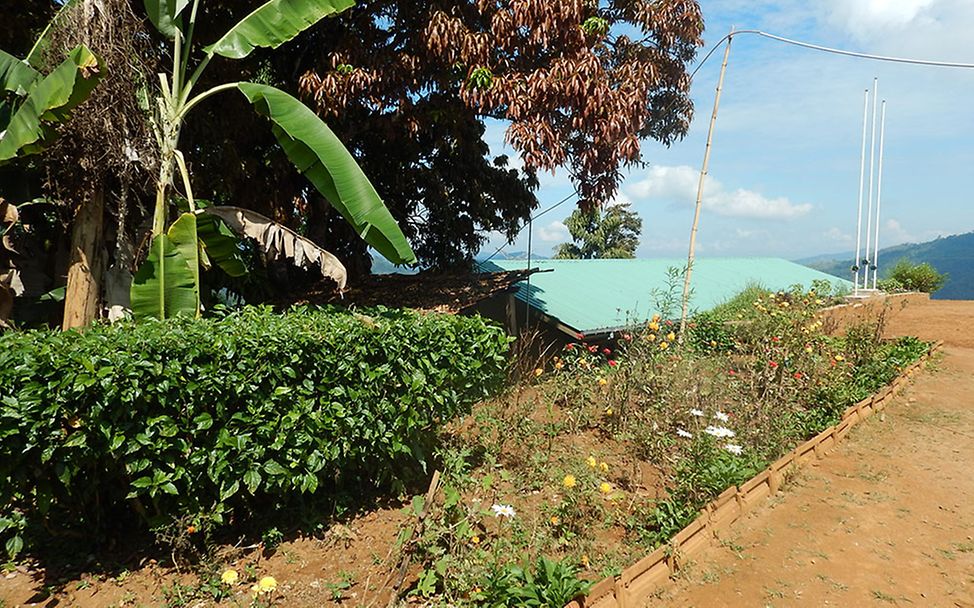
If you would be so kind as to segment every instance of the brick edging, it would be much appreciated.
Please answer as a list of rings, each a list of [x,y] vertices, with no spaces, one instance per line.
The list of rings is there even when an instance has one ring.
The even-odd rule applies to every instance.
[[[713,545],[719,534],[778,491],[787,470],[800,468],[810,462],[821,459],[835,448],[854,426],[884,408],[914,374],[925,366],[930,357],[942,348],[944,341],[938,341],[918,360],[903,370],[892,382],[869,397],[846,409],[840,421],[794,449],[747,482],[727,489],[703,508],[697,518],[672,538],[669,543],[660,547],[625,570],[618,576],[604,579],[593,587],[587,597],[569,603],[565,608],[635,608],[641,605],[659,590],[685,563]]]

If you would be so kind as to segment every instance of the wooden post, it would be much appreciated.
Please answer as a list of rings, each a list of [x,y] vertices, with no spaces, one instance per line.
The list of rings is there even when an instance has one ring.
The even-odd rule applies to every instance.
[[[68,269],[63,322],[62,329],[83,328],[97,318],[99,310],[99,302],[103,270],[102,242],[104,207],[104,192],[98,191],[83,203],[75,218],[71,239],[70,264]]]
[[[688,257],[682,299],[680,327],[678,342],[683,343],[687,319],[691,282],[691,278],[695,255],[695,244],[701,210],[706,177],[708,172],[714,130],[718,114],[719,105],[734,32],[733,27],[728,37],[717,86],[713,111],[710,122],[703,163],[699,181],[694,214],[690,237]]]

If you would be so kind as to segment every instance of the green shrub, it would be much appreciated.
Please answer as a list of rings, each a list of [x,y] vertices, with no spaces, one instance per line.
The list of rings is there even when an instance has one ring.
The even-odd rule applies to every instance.
[[[908,291],[916,291],[926,293],[932,293],[942,288],[949,276],[944,273],[939,273],[930,263],[923,263],[915,264],[905,259],[901,259],[889,270],[888,280],[894,281]]]
[[[263,308],[249,308],[221,318],[97,326],[82,333],[40,331],[0,335],[0,502],[3,512],[52,519],[95,535],[120,515],[136,512],[151,526],[193,517],[204,527],[287,506],[337,487],[400,484],[425,466],[441,423],[464,412],[504,381],[508,337],[480,318],[377,309],[352,313],[339,309],[298,309],[282,316]],[[22,519],[5,515],[0,532],[23,529]]]

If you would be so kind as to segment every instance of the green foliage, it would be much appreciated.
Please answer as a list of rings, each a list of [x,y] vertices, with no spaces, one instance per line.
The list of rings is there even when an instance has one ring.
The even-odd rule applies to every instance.
[[[948,279],[948,275],[938,272],[930,263],[912,263],[905,259],[901,259],[889,270],[888,280],[897,282],[905,291],[916,291],[926,293],[932,293],[942,288]]]
[[[592,587],[592,583],[578,578],[578,569],[567,560],[554,560],[541,555],[531,569],[516,565],[510,565],[493,571],[482,591],[474,595],[478,605],[491,608],[522,607],[535,607],[540,608],[561,607],[578,597],[586,595]]]
[[[131,521],[133,508],[149,526],[196,516],[204,528],[295,504],[341,485],[400,485],[426,466],[440,426],[498,387],[505,377],[508,337],[478,317],[459,317],[380,309],[352,313],[341,309],[298,309],[280,316],[267,309],[248,308],[218,319],[177,318],[169,321],[92,327],[83,334],[41,331],[0,335],[0,503],[4,514],[22,512],[35,521],[42,517],[96,536],[111,522]],[[3,520],[5,529],[19,531],[18,523]]]
[[[256,48],[276,48],[294,38],[298,34],[327,16],[332,16],[354,6],[354,0],[270,0],[255,10],[229,30],[215,43],[203,49],[209,55],[218,55],[233,59],[240,59],[246,57]]]
[[[196,215],[184,212],[170,227],[166,234],[161,234],[153,238],[147,259],[135,274],[131,288],[131,306],[137,319],[150,318],[162,320],[179,315],[198,316],[200,308],[200,288],[199,284],[200,250]]]
[[[703,312],[693,316],[688,325],[687,344],[699,353],[730,352],[735,346],[733,331],[724,318],[714,312]]]
[[[0,111],[0,162],[8,161],[18,156],[40,152],[56,137],[55,125],[67,120],[74,109],[86,100],[105,73],[106,67],[101,59],[86,47],[81,45],[71,51],[66,59],[47,76],[42,77],[23,64],[15,67],[12,57],[5,53],[0,57],[0,78],[3,90],[12,91],[19,96],[8,118],[4,118],[9,111]]]
[[[554,258],[559,259],[630,259],[635,257],[642,226],[642,219],[631,209],[629,204],[610,205],[605,211],[596,208],[586,211],[579,208],[564,222],[575,242],[560,244]]]
[[[737,315],[750,311],[754,304],[760,298],[767,297],[771,292],[766,288],[756,283],[750,283],[739,293],[725,302],[721,303],[710,311],[713,316],[718,318],[731,319]]]

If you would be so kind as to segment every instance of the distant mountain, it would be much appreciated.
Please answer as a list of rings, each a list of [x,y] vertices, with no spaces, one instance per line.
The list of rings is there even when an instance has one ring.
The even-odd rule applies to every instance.
[[[527,251],[514,251],[508,252],[503,250],[490,257],[490,252],[484,254],[483,250],[476,258],[477,261],[483,261],[489,257],[494,260],[528,260]],[[531,259],[534,260],[539,260],[550,259],[546,256],[540,255],[536,252],[532,252]]]
[[[910,243],[879,250],[880,278],[886,276],[889,269],[898,261],[904,258],[915,263],[929,263],[940,272],[950,275],[944,287],[931,296],[936,299],[957,299],[974,300],[974,232],[964,234],[944,237],[928,242],[916,244]],[[802,264],[842,278],[850,279],[854,255],[853,251],[840,254],[815,256],[796,261]]]

